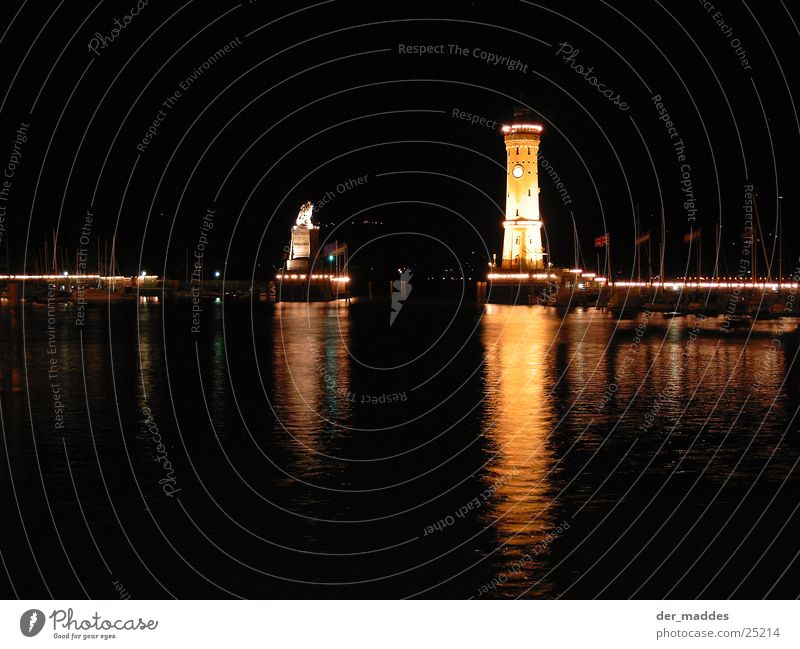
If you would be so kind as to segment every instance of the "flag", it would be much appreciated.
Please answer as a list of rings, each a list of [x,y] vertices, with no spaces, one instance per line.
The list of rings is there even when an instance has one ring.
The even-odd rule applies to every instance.
[[[648,232],[640,236],[636,239],[636,244],[638,245],[650,240],[651,236],[651,235],[649,230]]]
[[[594,246],[599,248],[608,245],[610,239],[610,235],[611,234],[607,233],[603,235],[596,237],[594,241]]]
[[[688,233],[684,235],[684,243],[688,243],[696,239],[700,238],[701,234],[701,229],[692,230]]]

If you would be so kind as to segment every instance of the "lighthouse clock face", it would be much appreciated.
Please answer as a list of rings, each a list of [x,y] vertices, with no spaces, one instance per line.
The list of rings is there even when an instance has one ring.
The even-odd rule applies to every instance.
[[[523,176],[524,170],[522,166],[518,164],[512,169],[512,173],[515,178],[520,178]]]

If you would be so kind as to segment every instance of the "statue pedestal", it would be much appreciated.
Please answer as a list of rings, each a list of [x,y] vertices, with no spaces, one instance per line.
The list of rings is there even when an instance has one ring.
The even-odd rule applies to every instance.
[[[311,264],[317,261],[317,257],[319,249],[319,230],[315,226],[297,225],[292,227],[292,233],[289,258],[287,261],[287,270],[299,272],[307,272],[311,270]]]

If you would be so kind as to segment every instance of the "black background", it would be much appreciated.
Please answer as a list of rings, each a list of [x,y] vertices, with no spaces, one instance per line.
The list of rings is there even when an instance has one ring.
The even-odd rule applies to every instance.
[[[2,41],[2,160],[10,152],[19,122],[30,122],[29,137],[14,178],[4,238],[12,271],[33,270],[46,236],[72,259],[86,209],[94,210],[97,237],[110,242],[115,234],[120,270],[183,277],[187,251],[195,248],[203,212],[214,204],[218,217],[206,259],[206,273],[226,267],[228,278],[266,277],[279,260],[300,203],[319,200],[346,179],[368,174],[366,185],[338,196],[316,217],[325,226],[341,225],[332,236],[357,245],[382,235],[406,231],[426,233],[435,239],[386,237],[369,245],[354,264],[364,273],[408,265],[425,265],[436,271],[455,267],[455,254],[469,271],[480,272],[492,252],[500,253],[505,174],[500,133],[452,117],[453,107],[502,122],[516,105],[528,106],[545,126],[540,152],[560,175],[574,203],[564,206],[547,175],[541,174],[541,201],[552,262],[572,265],[572,208],[586,266],[594,267],[593,237],[611,231],[616,268],[625,275],[632,269],[635,209],[638,204],[644,228],[658,232],[662,207],[667,217],[667,274],[683,275],[687,261],[683,236],[690,226],[683,208],[679,165],[650,98],[660,94],[686,146],[703,236],[704,273],[712,273],[715,223],[723,224],[722,275],[734,274],[744,218],[741,207],[745,182],[755,184],[765,240],[771,251],[780,194],[785,215],[785,275],[794,267],[796,190],[791,179],[799,126],[792,91],[797,73],[792,54],[798,28],[784,4],[723,3],[709,13],[701,3],[509,2],[366,3],[338,1],[305,6],[268,3],[149,3],[97,57],[86,48],[95,31],[107,34],[131,4],[3,6],[8,27]],[[208,69],[169,112],[145,154],[135,149],[166,98],[206,59],[237,36],[242,43]],[[510,71],[467,55],[399,55],[398,44],[452,44],[520,59],[528,72]],[[562,41],[581,50],[577,58],[630,105],[623,113],[555,55]],[[712,15],[718,10],[740,40],[753,70],[745,71]]]

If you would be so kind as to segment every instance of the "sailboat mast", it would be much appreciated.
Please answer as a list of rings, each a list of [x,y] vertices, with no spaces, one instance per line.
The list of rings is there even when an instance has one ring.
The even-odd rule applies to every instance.
[[[635,218],[636,218],[635,231],[636,243],[636,247],[635,251],[637,263],[637,282],[641,283],[641,262],[640,245],[639,238],[641,234],[640,220],[639,207],[637,203]]]
[[[763,232],[757,205],[757,200],[754,200],[754,211],[758,230],[758,234],[760,238],[761,246],[767,268],[767,279],[771,281],[771,266],[769,257],[767,253]]]
[[[665,216],[664,211],[662,206],[661,215],[661,233],[660,256],[660,270],[659,275],[662,286],[664,282],[664,266],[665,244]]]
[[[778,287],[780,292],[782,281],[782,197],[778,196],[778,219],[777,230],[779,250],[778,261],[779,266],[778,273]]]

